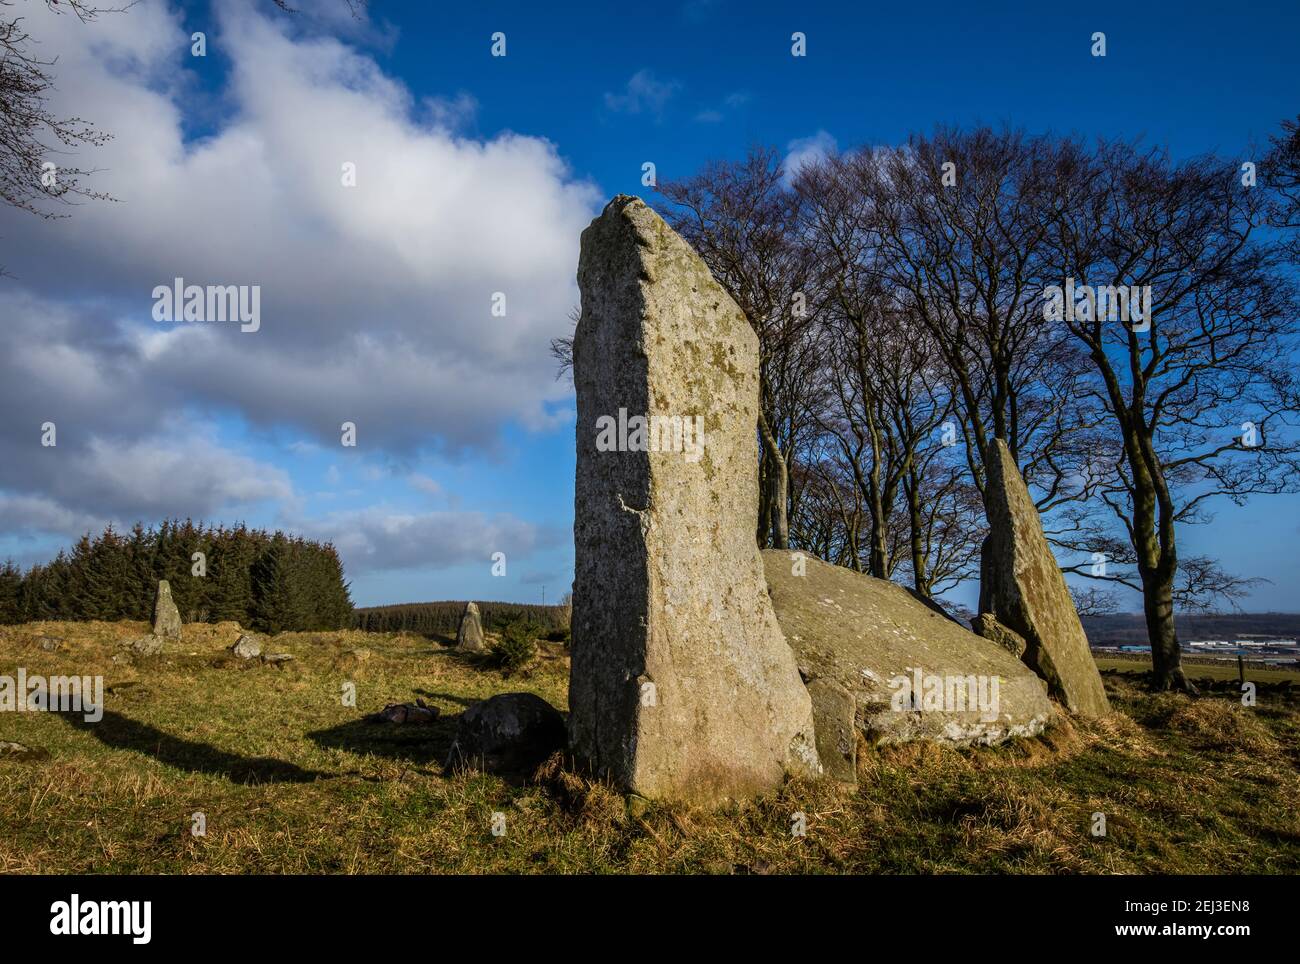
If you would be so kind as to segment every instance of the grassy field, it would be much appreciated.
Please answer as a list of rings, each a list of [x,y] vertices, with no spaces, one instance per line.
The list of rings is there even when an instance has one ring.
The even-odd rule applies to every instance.
[[[1246,710],[1227,696],[1146,695],[1131,676],[1110,672],[1104,679],[1117,713],[1101,722],[1064,721],[1039,738],[979,751],[916,746],[863,751],[858,792],[847,795],[825,784],[794,782],[764,801],[715,813],[629,802],[554,765],[537,783],[515,787],[491,775],[444,775],[440,765],[463,707],[496,692],[529,689],[564,709],[568,661],[555,653],[525,675],[509,679],[424,638],[352,632],[281,635],[267,649],[297,656],[285,668],[239,664],[223,652],[238,634],[234,624],[186,626],[187,638],[173,654],[113,661],[126,641],[147,631],[143,623],[0,626],[0,674],[103,674],[108,690],[101,723],[43,713],[0,713],[0,738],[38,750],[39,759],[0,755],[0,872],[267,873],[801,872],[1294,873],[1300,870],[1300,708],[1290,696],[1262,694],[1258,707]],[[359,722],[363,714],[420,696],[445,716],[432,727],[386,727]],[[1106,837],[1088,832],[1095,812],[1107,814]],[[356,707],[344,706],[340,696],[344,682],[356,683]],[[791,835],[794,813],[806,813],[807,836]],[[206,836],[191,835],[193,813],[206,817]],[[65,639],[52,653],[39,646],[41,635]],[[491,833],[496,812],[505,814],[505,835]]]
[[[1239,671],[1235,662],[1225,661],[1218,663],[1182,663],[1187,674],[1191,678],[1208,678],[1218,681],[1239,680]],[[1300,674],[1292,670],[1258,667],[1246,664],[1246,680],[1258,683],[1277,683],[1289,680],[1294,681],[1293,685],[1300,686]],[[1150,660],[1113,659],[1097,658],[1096,663],[1100,669],[1135,674],[1145,673],[1151,670]]]

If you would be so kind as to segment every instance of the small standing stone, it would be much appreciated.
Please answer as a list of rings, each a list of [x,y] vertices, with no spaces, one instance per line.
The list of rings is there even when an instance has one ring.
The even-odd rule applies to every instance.
[[[461,651],[472,652],[485,652],[486,648],[479,610],[475,602],[469,601],[462,617],[458,631],[456,648]]]
[[[807,687],[812,703],[815,724],[818,755],[827,776],[842,784],[856,787],[857,738],[856,699],[849,690],[832,679],[819,677],[809,682]]]
[[[181,617],[178,609],[172,598],[170,587],[167,580],[160,580],[158,586],[153,628],[153,634],[160,637],[176,639],[181,638],[182,624]]]

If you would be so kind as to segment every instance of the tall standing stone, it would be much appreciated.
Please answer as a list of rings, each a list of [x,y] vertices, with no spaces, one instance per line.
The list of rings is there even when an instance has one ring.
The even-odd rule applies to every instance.
[[[981,566],[980,614],[987,614],[1024,641],[1023,661],[1047,682],[1049,690],[1073,712],[1094,716],[1109,712],[1108,700],[1066,583],[1042,530],[1040,517],[1006,443],[995,438],[987,463],[988,475],[985,500],[990,531],[983,548]],[[977,618],[976,629],[996,624]]]
[[[167,580],[160,580],[158,586],[154,618],[153,631],[154,636],[177,639],[181,637],[182,622],[179,611],[172,598],[169,584]]]
[[[819,773],[811,702],[771,607],[756,542],[758,343],[750,324],[692,249],[638,198],[619,195],[583,233],[578,277],[583,307],[574,342],[577,461],[569,732],[572,751],[621,788],[649,797],[705,804],[744,798],[779,785],[787,773]],[[692,433],[702,416],[703,436]]]
[[[459,624],[456,646],[458,650],[470,652],[484,652],[486,649],[479,610],[475,602],[469,601]]]

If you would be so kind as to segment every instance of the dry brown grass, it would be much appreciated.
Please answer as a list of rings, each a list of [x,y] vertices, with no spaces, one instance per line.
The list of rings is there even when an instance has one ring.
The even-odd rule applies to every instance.
[[[1295,872],[1300,869],[1300,826],[1294,802],[1300,794],[1300,712],[1278,699],[1249,710],[1220,695],[1198,700],[1145,694],[1128,677],[1106,677],[1116,714],[1100,720],[1062,719],[1040,737],[982,750],[922,745],[862,748],[858,790],[847,793],[824,781],[794,781],[765,799],[712,812],[627,799],[554,757],[523,787],[478,774],[443,774],[441,762],[459,711],[496,692],[527,689],[564,708],[568,665],[562,648],[546,647],[528,675],[510,678],[423,637],[349,632],[281,635],[265,648],[298,657],[284,669],[232,659],[225,651],[240,632],[233,624],[187,627],[184,643],[155,658],[123,658],[125,644],[148,630],[144,624],[47,624],[0,628],[0,672],[103,674],[108,690],[105,722],[92,726],[45,714],[0,714],[0,738],[49,750],[44,761],[0,760],[0,872],[313,873],[749,873],[932,872],[1119,873]],[[419,697],[440,708],[445,718],[432,728],[376,728],[358,723],[367,712]],[[1090,834],[1093,813],[1106,814],[1107,836]],[[356,684],[357,706],[341,704],[342,683]],[[189,833],[195,812],[206,814],[207,835]],[[54,653],[39,647],[43,635],[66,640]],[[505,836],[490,831],[496,813],[505,814]],[[792,833],[802,813],[807,835]]]

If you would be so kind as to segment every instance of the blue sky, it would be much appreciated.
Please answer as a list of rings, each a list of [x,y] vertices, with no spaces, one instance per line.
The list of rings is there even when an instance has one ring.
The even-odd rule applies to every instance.
[[[47,556],[83,526],[175,513],[293,528],[339,541],[358,604],[467,597],[552,601],[572,580],[573,398],[543,350],[548,337],[568,331],[579,230],[612,194],[641,193],[642,163],[652,161],[664,181],[762,142],[786,151],[894,143],[937,124],[1009,123],[1029,130],[1140,138],[1183,155],[1212,150],[1245,159],[1300,108],[1300,4],[1089,4],[1084,7],[1006,4],[761,4],[698,0],[677,4],[436,4],[375,1],[368,22],[349,21],[336,0],[314,0],[312,13],[290,18],[265,3],[143,3],[112,22],[83,26],[36,14],[33,29],[60,58],[59,101],[118,135],[95,162],[120,205],[83,206],[57,223],[0,213],[0,260],[15,276],[0,293],[11,385],[24,384],[0,471],[0,553],[31,562]],[[1298,498],[1283,497],[1220,507],[1215,525],[1183,530],[1183,552],[1218,555],[1232,572],[1271,579],[1246,608],[1296,610]],[[207,274],[212,283],[263,283],[268,314],[262,333],[159,331],[144,296],[155,283]],[[60,450],[32,452],[30,425],[58,413]],[[359,189],[335,191],[338,163],[359,158]],[[501,288],[511,299],[506,319],[486,312],[489,294]],[[358,447],[340,448],[337,425],[357,420]],[[204,30],[209,56],[191,56],[189,35]],[[507,576],[490,575],[491,552],[507,552]],[[792,32],[807,35],[807,57],[790,56]],[[1093,32],[1106,32],[1107,57],[1090,56]],[[506,33],[507,56],[490,57],[493,32]]]

